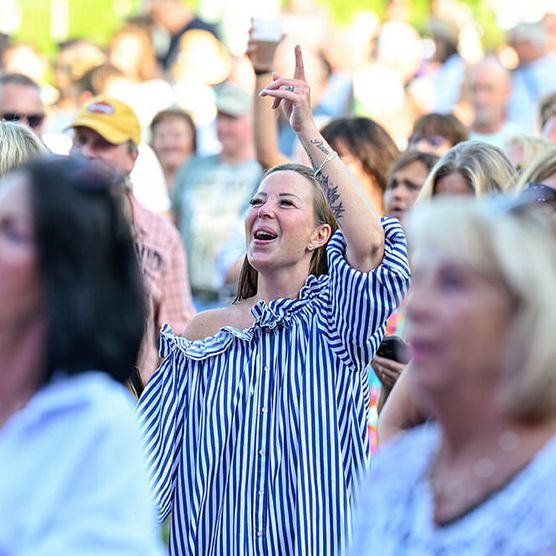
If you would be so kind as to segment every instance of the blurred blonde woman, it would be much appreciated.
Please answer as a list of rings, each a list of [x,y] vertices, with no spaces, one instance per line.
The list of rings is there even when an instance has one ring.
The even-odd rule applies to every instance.
[[[437,195],[450,195],[481,196],[488,193],[501,192],[511,187],[515,178],[515,170],[503,151],[499,148],[492,145],[476,141],[467,141],[458,144],[453,147],[439,160],[430,173],[422,188],[417,202],[428,200]]]
[[[556,242],[547,220],[526,197],[489,200],[442,199],[423,205],[410,216],[408,230],[416,254],[412,284],[407,303],[407,333],[412,359],[401,379],[409,380],[412,401],[435,421],[409,430],[382,448],[363,494],[360,528],[356,526],[354,555],[379,554],[383,556],[441,554],[448,556],[529,555],[556,554],[556,514],[554,510],[556,461],[556,344],[551,337],[556,325]]]
[[[40,155],[48,152],[46,148],[35,134],[27,127],[17,123],[4,121],[0,121],[0,177],[16,167]]]

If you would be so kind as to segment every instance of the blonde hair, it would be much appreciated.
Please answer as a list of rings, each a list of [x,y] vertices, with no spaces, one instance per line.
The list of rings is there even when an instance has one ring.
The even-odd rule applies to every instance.
[[[485,194],[504,191],[513,185],[515,177],[515,171],[511,163],[500,148],[489,144],[477,141],[466,141],[456,145],[443,155],[432,169],[420,192],[417,202],[428,200],[435,195],[437,183],[441,178],[459,172],[476,196],[481,196]]]
[[[522,133],[510,137],[505,141],[503,150],[510,159],[509,150],[513,147],[519,149],[521,152],[521,162],[516,167],[516,171],[520,174],[542,153],[552,144],[547,139],[539,135],[535,135],[526,133]]]
[[[513,315],[507,329],[505,354],[501,354],[502,368],[500,387],[497,394],[497,402],[504,413],[519,421],[529,422],[544,420],[556,415],[556,345],[551,336],[556,327],[556,242],[548,220],[532,206],[521,205],[512,198],[481,200],[444,198],[420,205],[408,219],[408,232],[413,248],[419,251],[437,250],[480,274],[501,284],[515,302]]]
[[[0,177],[20,165],[42,154],[46,154],[48,151],[37,136],[29,129],[25,126],[14,122],[0,121]]]
[[[549,145],[543,152],[524,170],[516,184],[515,191],[519,192],[525,189],[528,184],[534,182],[541,182],[550,176],[556,173],[556,145]]]

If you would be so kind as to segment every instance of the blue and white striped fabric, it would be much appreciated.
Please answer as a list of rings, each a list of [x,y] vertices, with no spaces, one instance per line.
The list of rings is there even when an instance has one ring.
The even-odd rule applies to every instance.
[[[148,384],[138,407],[160,520],[173,512],[170,545],[170,554],[211,556],[280,555],[334,556],[343,550],[350,534],[352,505],[359,478],[369,462],[369,442],[367,430],[368,387],[366,369],[383,336],[386,319],[403,298],[410,280],[405,238],[397,220],[384,219],[386,246],[384,262],[371,273],[360,273],[349,266],[345,259],[345,241],[338,231],[328,244],[329,274],[318,278],[310,276],[297,299],[279,299],[266,304],[260,301],[253,309],[255,323],[245,331],[227,327],[208,339],[191,342],[163,328],[161,350],[166,359]]]

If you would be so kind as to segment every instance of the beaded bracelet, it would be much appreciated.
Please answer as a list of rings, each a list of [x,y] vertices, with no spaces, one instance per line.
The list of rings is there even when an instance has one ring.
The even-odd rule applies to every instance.
[[[317,178],[324,168],[330,161],[336,157],[338,157],[338,155],[336,151],[331,151],[325,158],[319,167],[319,168],[314,171],[314,175],[316,179]]]

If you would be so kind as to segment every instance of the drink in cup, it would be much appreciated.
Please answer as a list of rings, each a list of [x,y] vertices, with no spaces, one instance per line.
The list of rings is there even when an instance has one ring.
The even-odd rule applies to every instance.
[[[282,37],[282,22],[281,18],[253,18],[253,30],[251,38],[257,42],[258,49],[257,54],[257,61],[264,65],[271,65],[275,50]]]

